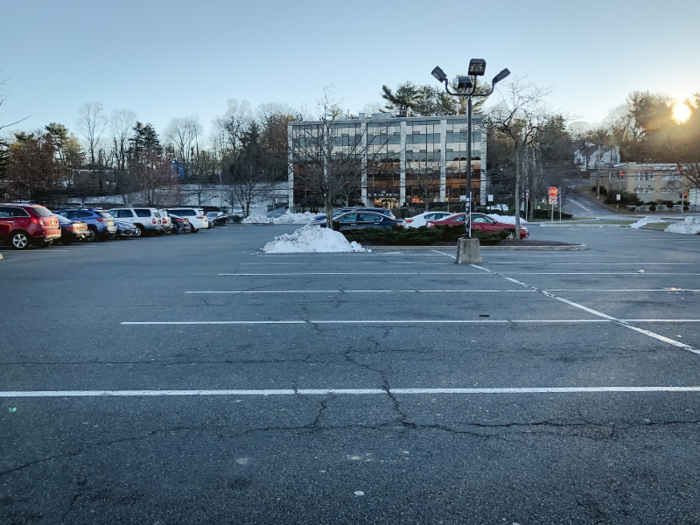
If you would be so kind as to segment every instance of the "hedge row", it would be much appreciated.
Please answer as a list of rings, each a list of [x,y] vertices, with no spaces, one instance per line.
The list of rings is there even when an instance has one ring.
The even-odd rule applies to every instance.
[[[465,228],[461,226],[439,226],[431,228],[424,226],[417,228],[404,228],[395,226],[391,229],[377,228],[370,228],[354,230],[349,230],[342,232],[349,242],[355,241],[361,244],[368,244],[392,246],[429,246],[441,243],[456,243],[458,239],[465,236]],[[508,236],[510,230],[503,230],[495,232],[486,232],[474,229],[471,236],[479,239],[481,245],[495,245]]]

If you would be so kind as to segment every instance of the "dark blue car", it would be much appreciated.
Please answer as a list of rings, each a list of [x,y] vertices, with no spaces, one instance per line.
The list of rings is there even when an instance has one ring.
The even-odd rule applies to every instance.
[[[88,227],[88,234],[85,239],[88,242],[93,242],[97,240],[104,240],[108,239],[110,235],[118,233],[112,217],[109,213],[99,210],[75,209],[66,209],[53,212],[73,221],[78,220],[87,223]]]

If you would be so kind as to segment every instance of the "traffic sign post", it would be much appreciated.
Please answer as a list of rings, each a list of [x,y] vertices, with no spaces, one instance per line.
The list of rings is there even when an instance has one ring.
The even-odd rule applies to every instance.
[[[552,196],[550,192],[549,201],[550,206],[551,204],[551,217],[550,221],[553,222],[554,206],[557,202],[557,196]]]

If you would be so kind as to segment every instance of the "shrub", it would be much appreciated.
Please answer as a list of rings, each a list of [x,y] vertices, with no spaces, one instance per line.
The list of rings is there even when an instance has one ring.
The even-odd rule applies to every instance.
[[[655,204],[651,204],[649,207],[649,211],[653,211],[652,212],[656,211],[656,206]]]
[[[665,200],[667,201],[663,201],[663,204],[668,207],[666,208],[672,209],[674,205],[673,201],[671,200]]]
[[[403,228],[395,226],[391,229],[377,228],[369,228],[357,230],[349,230],[343,233],[348,241],[353,241],[378,245],[397,246],[428,246],[442,242],[455,242],[465,235],[465,228],[461,226],[441,226],[430,228],[424,226],[417,228]],[[497,243],[508,236],[509,231],[485,232],[478,230],[472,230],[472,236],[479,239],[482,245],[492,245]]]

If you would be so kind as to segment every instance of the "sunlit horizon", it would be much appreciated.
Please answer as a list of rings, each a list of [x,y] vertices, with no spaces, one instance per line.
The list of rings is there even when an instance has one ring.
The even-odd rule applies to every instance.
[[[691,115],[691,111],[689,107],[684,103],[680,102],[675,105],[673,112],[673,117],[677,122],[682,123],[686,121]]]

